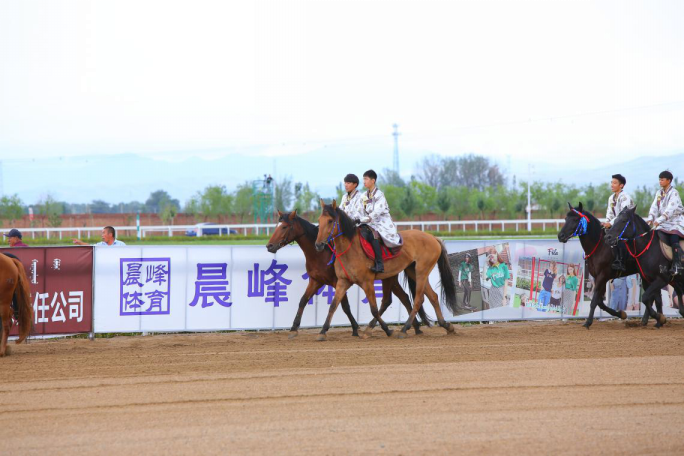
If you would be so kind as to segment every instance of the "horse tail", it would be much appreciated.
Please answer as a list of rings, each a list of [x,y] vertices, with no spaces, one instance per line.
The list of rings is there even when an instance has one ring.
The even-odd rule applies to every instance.
[[[455,279],[451,269],[445,244],[441,241],[438,240],[441,246],[441,253],[437,263],[439,271],[442,289],[441,290],[442,299],[453,315],[457,315],[457,300]]]
[[[416,283],[404,270],[404,285],[409,287],[410,293],[409,297],[412,304],[414,303],[416,292]],[[418,311],[418,316],[421,322],[425,324],[426,326],[431,327],[434,322],[427,314],[424,309],[424,305],[421,306]]]
[[[14,295],[14,299],[16,300],[18,309],[19,337],[15,343],[19,344],[25,340],[31,331],[33,319],[33,307],[31,304],[29,282],[24,266],[18,259],[12,258],[12,260],[18,271],[18,283]]]

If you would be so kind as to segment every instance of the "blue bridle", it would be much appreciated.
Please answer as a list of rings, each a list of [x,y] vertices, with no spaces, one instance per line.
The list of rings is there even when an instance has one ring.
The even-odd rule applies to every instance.
[[[570,237],[571,238],[586,235],[588,228],[589,218],[577,210],[573,208],[571,210],[580,216],[580,221],[577,226],[574,232]]]
[[[333,252],[331,259],[326,265],[330,265],[334,263],[336,258],[336,251],[334,245],[334,239],[342,235],[342,231],[339,228],[339,224],[337,220],[335,220],[333,227],[326,241],[326,243]],[[338,234],[333,237],[333,233],[337,227],[338,228]]]

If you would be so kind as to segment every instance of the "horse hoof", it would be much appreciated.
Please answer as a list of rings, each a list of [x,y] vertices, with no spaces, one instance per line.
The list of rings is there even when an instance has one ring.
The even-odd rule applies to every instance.
[[[327,339],[327,335],[325,334],[319,334],[316,340],[319,341],[326,341]]]
[[[358,331],[353,331],[352,333],[352,337],[359,337],[359,335]]]
[[[407,334],[401,331],[394,331],[393,336],[394,338],[399,339],[405,339],[407,336]]]
[[[389,331],[386,333],[388,337],[392,337],[393,335],[393,333],[394,335],[396,331],[391,330],[387,330]]]
[[[586,322],[583,324],[583,328],[584,326],[587,330],[590,329],[591,324],[588,322]]]
[[[660,329],[663,325],[659,322],[655,322],[657,323],[653,326],[657,329]]]
[[[455,326],[453,324],[449,323],[446,329],[448,334],[452,334],[455,333]]]
[[[288,336],[288,340],[289,338],[290,340],[296,338],[298,335],[298,331],[291,331]]]
[[[414,331],[416,336],[420,336],[424,335],[424,332],[423,331],[419,329],[415,329]]]
[[[370,334],[365,332],[361,332],[363,333],[360,333],[359,338],[362,340],[366,340],[371,338]]]
[[[619,318],[623,320],[627,319],[627,315],[625,311],[620,311]]]
[[[662,325],[664,325],[667,321],[666,317],[662,314],[659,314],[657,318],[658,322]]]

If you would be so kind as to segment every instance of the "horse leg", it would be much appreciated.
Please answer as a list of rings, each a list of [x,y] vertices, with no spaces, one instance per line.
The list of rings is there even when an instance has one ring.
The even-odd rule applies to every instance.
[[[378,310],[376,300],[373,279],[362,284],[359,284],[364,291],[368,300],[372,315],[377,320],[389,338],[393,332],[388,326],[382,319]],[[360,336],[363,340],[369,337],[369,335],[364,333]]]
[[[358,337],[358,332],[359,326],[352,313],[348,299],[346,293],[343,297],[341,302],[341,306],[344,312],[348,317],[352,327],[352,336]]]
[[[433,290],[428,281],[425,287],[425,294],[428,298],[432,305],[435,311],[438,322],[438,324],[446,330],[448,334],[452,334],[455,332],[455,328],[453,324],[444,320],[443,314],[440,307],[437,293]]]
[[[7,343],[9,334],[11,327],[11,306],[9,301],[5,306],[4,302],[0,302],[0,320],[2,324],[2,333],[0,337],[0,357],[4,357],[7,353]]]
[[[416,271],[416,294],[414,298],[414,303],[413,308],[406,323],[405,323],[397,337],[402,338],[406,337],[406,332],[411,326],[424,300],[425,294],[425,290],[428,278],[428,274],[420,274]]]
[[[383,298],[381,303],[381,307],[379,311],[381,317],[392,302],[392,288],[388,283],[393,279],[389,278],[382,281],[383,293]],[[374,317],[369,323],[364,331],[366,333],[369,335],[377,324],[377,321]]]
[[[408,295],[404,290],[399,283],[398,278],[394,283],[393,292],[400,300],[409,314],[411,313],[412,307],[410,299]],[[420,335],[424,333],[420,328],[420,323],[415,319],[413,325],[414,331],[416,335]],[[423,322],[426,324],[428,322]]]
[[[329,330],[334,313],[338,305],[345,296],[346,292],[351,285],[351,283],[346,280],[338,279],[336,287],[335,295],[332,302],[330,306],[328,315],[319,335],[317,338],[318,341],[323,341],[327,340],[327,331]]]
[[[301,298],[299,303],[299,307],[289,334],[289,339],[297,338],[298,332],[298,328],[300,327],[302,315],[305,308],[308,302],[316,292],[323,285],[317,281],[312,278],[310,278],[306,289],[304,294]]]
[[[602,309],[606,307],[603,303],[603,298],[605,294],[607,280],[603,277],[601,277],[596,279],[596,284],[590,305],[590,309],[589,314],[583,326],[588,329],[593,324],[594,316],[595,311],[597,306],[601,307]]]
[[[655,328],[660,328],[667,320],[662,312],[662,302],[661,289],[668,283],[660,277],[657,277],[648,287],[644,295],[644,302],[646,310],[645,315],[648,315],[656,320]],[[655,300],[657,309],[657,311],[653,309],[652,305]],[[647,317],[644,318],[647,322]],[[642,322],[643,325],[643,318]]]

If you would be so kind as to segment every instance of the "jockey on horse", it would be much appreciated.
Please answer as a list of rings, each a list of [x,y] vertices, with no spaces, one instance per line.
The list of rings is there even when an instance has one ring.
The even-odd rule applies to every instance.
[[[616,174],[612,176],[611,184],[611,191],[614,193],[609,197],[606,217],[607,221],[601,225],[606,229],[610,229],[615,218],[624,209],[636,206],[629,195],[624,192],[624,188],[626,184],[626,178],[620,174]],[[625,247],[624,243],[618,243],[613,249],[614,261],[611,268],[623,272],[627,269],[624,264],[624,259]]]
[[[358,177],[354,174],[348,174],[344,179],[345,193],[341,200],[340,207],[352,220],[357,220],[361,218],[363,214],[362,211],[363,206],[362,199],[362,194],[357,189],[359,182]]]
[[[355,221],[361,224],[362,229],[361,231],[364,238],[372,244],[375,256],[375,264],[370,270],[379,273],[385,272],[379,238],[381,238],[387,248],[393,248],[400,247],[403,243],[402,239],[399,235],[396,226],[392,220],[389,211],[389,207],[383,192],[378,189],[376,185],[377,175],[373,170],[368,170],[363,174],[364,186],[368,191],[363,195],[360,215]]]
[[[673,251],[673,258],[672,265],[669,271],[673,276],[681,275],[684,270],[681,263],[681,255],[679,242],[684,236],[684,207],[679,194],[676,188],[672,186],[673,174],[668,171],[663,171],[659,176],[659,182],[661,190],[657,191],[648,216],[645,220],[646,222],[660,232],[661,238],[671,246]]]

